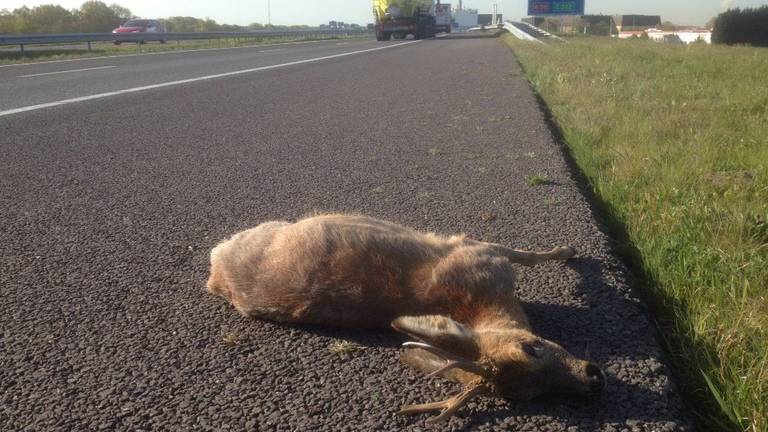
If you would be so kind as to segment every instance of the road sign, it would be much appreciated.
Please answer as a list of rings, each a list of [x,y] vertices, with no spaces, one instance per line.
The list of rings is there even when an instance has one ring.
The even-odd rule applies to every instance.
[[[585,0],[529,0],[528,5],[528,15],[532,16],[549,15],[584,15],[584,6]]]

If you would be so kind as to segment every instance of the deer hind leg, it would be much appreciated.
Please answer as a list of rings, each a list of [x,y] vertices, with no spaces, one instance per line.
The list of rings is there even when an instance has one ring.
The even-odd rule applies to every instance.
[[[534,266],[543,262],[551,260],[566,260],[574,257],[577,253],[575,249],[569,246],[557,247],[549,251],[543,252],[536,252],[519,250],[508,248],[502,246],[501,249],[502,254],[508,258],[510,262],[521,264],[527,266]]]

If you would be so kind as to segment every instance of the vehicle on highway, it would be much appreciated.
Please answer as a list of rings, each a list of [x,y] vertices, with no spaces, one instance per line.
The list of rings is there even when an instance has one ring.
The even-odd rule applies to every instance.
[[[438,32],[451,32],[451,9],[450,4],[442,3],[431,0],[417,0],[406,2],[401,2],[397,0],[374,0],[374,7],[376,39],[380,41],[387,41],[393,38],[398,39],[404,39],[409,35],[413,35],[415,39],[433,38]]]
[[[112,31],[112,33],[117,35],[122,34],[145,33],[153,33],[157,34],[162,33],[166,33],[167,31],[163,23],[155,19],[131,19]],[[136,41],[139,43],[143,43],[150,40],[156,40],[161,43],[165,43],[165,39],[153,37]],[[125,41],[116,39],[113,41],[116,46]]]
[[[441,4],[438,0],[438,2],[434,7],[434,13],[436,24],[436,33],[451,33],[452,29],[452,21],[451,4],[443,3]]]

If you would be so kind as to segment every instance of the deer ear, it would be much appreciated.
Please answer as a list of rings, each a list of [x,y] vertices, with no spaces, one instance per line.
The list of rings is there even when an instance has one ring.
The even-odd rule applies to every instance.
[[[391,324],[394,329],[405,334],[454,354],[468,360],[477,360],[479,356],[479,348],[475,340],[475,333],[470,329],[446,316],[438,315],[431,315],[427,316],[406,316],[395,319]]]

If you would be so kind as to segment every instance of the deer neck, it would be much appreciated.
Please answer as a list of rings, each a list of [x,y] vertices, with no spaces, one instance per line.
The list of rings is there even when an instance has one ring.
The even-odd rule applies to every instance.
[[[507,307],[495,305],[486,307],[480,310],[473,318],[468,320],[467,325],[471,328],[476,331],[505,330],[513,330],[517,329],[530,331],[531,329],[528,319],[519,303],[516,303]]]

